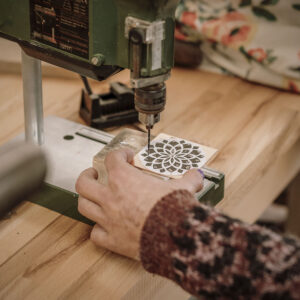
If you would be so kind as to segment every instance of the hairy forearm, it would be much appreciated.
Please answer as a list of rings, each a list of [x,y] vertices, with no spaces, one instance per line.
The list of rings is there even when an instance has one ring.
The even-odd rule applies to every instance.
[[[262,227],[254,225],[248,225],[224,215],[215,209],[198,203],[188,191],[175,191],[162,199],[155,205],[145,222],[140,242],[140,255],[144,268],[150,272],[172,279],[193,295],[208,298],[226,298],[231,299],[237,297],[271,299],[275,299],[280,296],[284,299],[299,299],[300,289],[300,243],[296,240],[282,237]]]

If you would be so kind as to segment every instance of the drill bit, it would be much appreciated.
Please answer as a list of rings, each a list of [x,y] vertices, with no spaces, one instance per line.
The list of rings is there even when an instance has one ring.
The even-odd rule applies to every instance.
[[[150,152],[150,143],[151,131],[151,127],[149,127],[151,126],[147,127],[148,133],[148,156]]]

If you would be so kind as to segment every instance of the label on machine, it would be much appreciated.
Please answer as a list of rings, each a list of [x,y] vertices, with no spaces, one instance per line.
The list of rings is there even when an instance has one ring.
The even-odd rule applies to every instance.
[[[31,32],[31,38],[35,40],[73,54],[85,58],[89,58],[89,0],[30,0]]]

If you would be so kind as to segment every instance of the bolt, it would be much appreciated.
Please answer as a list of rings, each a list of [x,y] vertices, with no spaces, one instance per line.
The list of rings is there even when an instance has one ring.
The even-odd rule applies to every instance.
[[[146,68],[142,68],[140,74],[141,72],[141,76],[146,77],[148,74],[148,70]]]
[[[105,59],[104,55],[100,54],[95,54],[92,58],[91,60],[92,64],[96,66],[100,66],[104,63]]]

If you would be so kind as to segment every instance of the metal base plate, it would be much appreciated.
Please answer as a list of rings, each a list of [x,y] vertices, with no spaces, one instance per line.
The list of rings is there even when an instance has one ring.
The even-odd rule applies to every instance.
[[[45,119],[45,142],[42,147],[46,153],[48,169],[45,182],[70,192],[75,192],[75,183],[80,173],[85,169],[92,167],[93,157],[108,143],[112,140],[113,136],[102,131],[98,130],[54,116],[50,116]],[[24,140],[24,134],[21,134],[13,140]]]
[[[75,183],[80,173],[85,169],[92,167],[93,157],[107,145],[112,140],[114,136],[102,131],[98,130],[54,116],[50,116],[45,119],[45,142],[42,147],[46,154],[47,158],[48,170],[44,185],[37,195],[32,196],[29,201],[40,205],[82,222],[92,225],[94,223],[79,214],[77,210],[77,200],[78,196],[75,191]],[[195,196],[202,202],[207,204],[214,205],[222,199],[224,194],[224,174],[207,168],[203,168],[206,177],[204,183],[204,188]],[[24,140],[24,134],[21,134],[8,143],[18,140]]]

